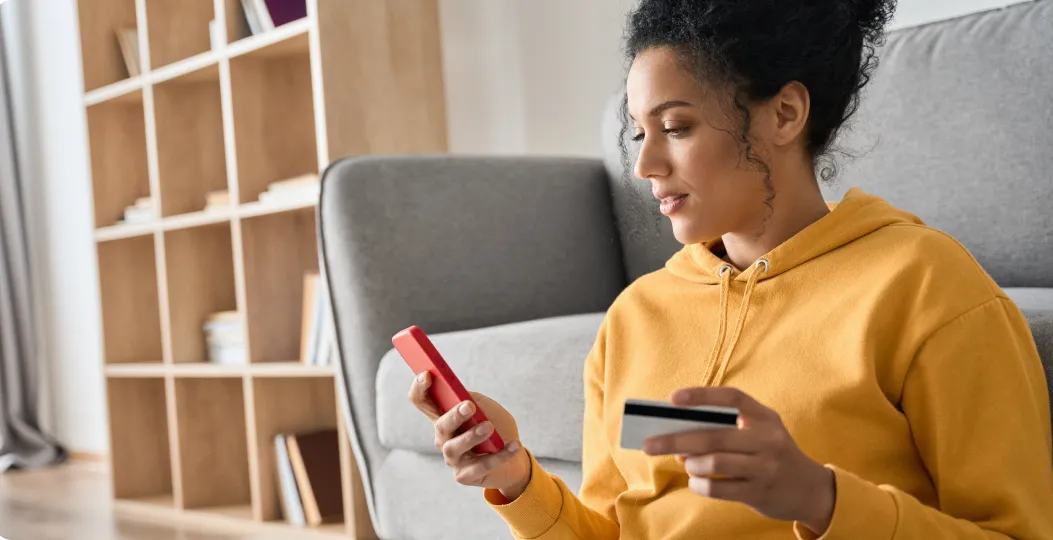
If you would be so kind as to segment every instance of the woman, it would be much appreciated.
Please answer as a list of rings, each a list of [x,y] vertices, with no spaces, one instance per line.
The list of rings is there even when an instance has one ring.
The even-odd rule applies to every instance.
[[[1022,314],[958,242],[875,197],[853,188],[838,205],[823,202],[816,174],[835,137],[856,108],[858,96],[876,64],[875,50],[894,9],[894,0],[830,0],[810,2],[757,0],[643,0],[628,21],[627,125],[640,145],[634,174],[649,183],[683,248],[660,270],[633,282],[610,307],[585,367],[583,484],[578,497],[519,446],[514,419],[485,395],[476,398],[493,424],[458,436],[457,429],[472,412],[470,403],[441,416],[427,397],[428,377],[414,382],[409,398],[435,421],[436,442],[459,483],[486,488],[485,499],[507,521],[516,538],[678,538],[829,539],[1053,538],[1053,475],[1048,393],[1035,347]],[[676,404],[738,407],[742,419],[737,429],[692,432],[648,440],[645,453],[618,447],[621,412],[626,398],[669,399]],[[476,455],[470,450],[494,429],[513,444],[498,454]]]

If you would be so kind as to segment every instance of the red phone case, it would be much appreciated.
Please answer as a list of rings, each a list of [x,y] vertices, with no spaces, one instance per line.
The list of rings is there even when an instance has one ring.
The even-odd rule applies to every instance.
[[[471,401],[475,406],[475,414],[465,422],[456,433],[461,434],[488,419],[424,332],[416,326],[412,326],[394,335],[391,342],[416,375],[425,372],[431,373],[432,383],[428,392],[444,414],[464,401]],[[495,453],[504,448],[504,442],[495,429],[488,439],[472,449],[478,453]]]

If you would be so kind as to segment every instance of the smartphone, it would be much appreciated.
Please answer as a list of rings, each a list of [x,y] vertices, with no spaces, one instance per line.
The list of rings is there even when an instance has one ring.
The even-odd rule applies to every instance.
[[[457,434],[463,433],[488,420],[486,416],[424,332],[416,326],[411,326],[393,336],[392,344],[416,375],[426,372],[430,373],[432,382],[428,393],[444,414],[466,400],[475,404],[475,414],[458,429]],[[487,440],[474,447],[474,451],[481,454],[496,453],[504,448],[504,442],[495,429]]]
[[[642,450],[644,441],[651,437],[687,431],[736,428],[738,424],[739,411],[735,408],[707,406],[679,407],[666,402],[632,399],[627,399],[624,406],[620,442],[621,448]]]

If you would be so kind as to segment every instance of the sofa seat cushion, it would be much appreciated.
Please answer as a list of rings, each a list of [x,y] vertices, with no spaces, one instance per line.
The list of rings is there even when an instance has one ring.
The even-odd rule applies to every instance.
[[[522,442],[539,458],[550,458],[580,462],[582,449],[582,423],[584,411],[583,378],[584,362],[596,338],[604,313],[595,313],[551,318],[465,331],[433,334],[429,337],[469,391],[480,392],[498,401],[516,418]],[[382,359],[376,379],[378,430],[381,443],[388,448],[411,450],[427,454],[438,454],[433,444],[434,434],[430,421],[409,403],[407,397],[413,374],[393,348]]]

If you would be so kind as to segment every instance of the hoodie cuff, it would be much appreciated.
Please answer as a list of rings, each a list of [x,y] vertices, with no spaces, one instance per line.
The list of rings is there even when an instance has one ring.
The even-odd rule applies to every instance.
[[[892,540],[898,520],[898,509],[892,494],[869,482],[849,472],[831,465],[825,465],[835,473],[836,491],[835,508],[829,528],[822,536],[818,536],[800,522],[794,522],[794,532],[799,540]]]
[[[484,496],[487,502],[510,527],[517,537],[526,538],[536,538],[550,529],[557,521],[561,513],[563,502],[563,495],[559,486],[553,477],[546,472],[538,463],[532,453],[528,452],[531,466],[531,478],[525,490],[518,498],[510,502],[496,489],[484,489]]]

